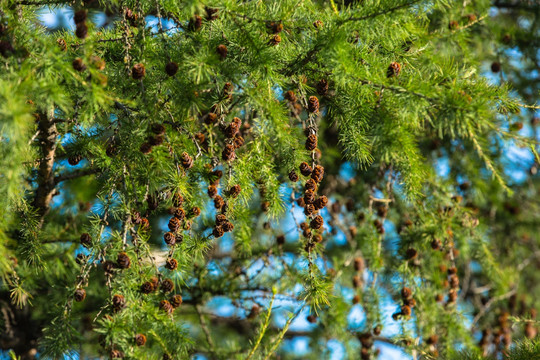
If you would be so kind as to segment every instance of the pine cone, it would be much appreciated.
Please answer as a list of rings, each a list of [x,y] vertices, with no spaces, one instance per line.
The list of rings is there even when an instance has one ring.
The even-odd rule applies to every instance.
[[[218,117],[219,116],[215,113],[211,112],[206,115],[205,120],[204,122],[209,125],[215,123]]]
[[[194,15],[190,20],[188,24],[188,30],[192,31],[197,31],[201,29],[202,25],[202,17],[198,15]]]
[[[387,70],[387,76],[388,78],[396,76],[394,77],[397,77],[400,73],[401,69],[401,65],[400,64],[396,62],[392,62],[389,66]]]
[[[149,154],[152,150],[152,145],[150,143],[146,142],[142,144],[141,143],[140,149],[141,153],[145,154]]]
[[[306,150],[311,151],[315,150],[315,149],[317,146],[317,136],[314,134],[310,134],[307,138],[305,144],[305,146]]]
[[[493,73],[497,73],[500,72],[501,68],[501,64],[498,62],[496,61],[491,64],[491,70]]]
[[[166,72],[168,76],[172,77],[173,76],[178,72],[179,66],[176,62],[170,61],[172,62],[168,62],[165,67],[165,72]]]
[[[314,202],[315,209],[320,210],[324,208],[328,203],[328,199],[325,195],[321,195],[323,196],[318,197]]]
[[[307,176],[311,175],[312,171],[311,165],[310,167],[307,162],[302,162],[299,167],[299,169],[301,173],[303,176]]]
[[[408,317],[409,316],[410,316],[412,312],[411,308],[407,305],[403,305],[401,308],[401,314]]]
[[[217,190],[216,186],[212,185],[209,185],[208,188],[207,193],[210,198],[215,198],[217,195]]]
[[[227,56],[228,50],[226,45],[221,44],[217,46],[216,50],[217,54],[221,57],[221,60],[224,60]]]
[[[362,278],[356,274],[353,278],[353,286],[356,290],[357,289],[361,287],[362,287]]]
[[[270,203],[267,201],[263,201],[261,204],[261,210],[264,212],[268,212],[268,211],[270,207]]]
[[[234,198],[235,198],[240,194],[241,190],[240,184],[239,186],[238,184],[231,187],[231,189],[229,191],[229,195]]]
[[[319,101],[317,97],[313,96],[310,96],[308,100],[308,111],[311,113],[317,113],[319,110]]]
[[[197,217],[201,214],[201,210],[200,208],[195,206],[196,207],[192,207],[189,213],[190,215],[190,217]]]
[[[269,45],[274,46],[278,45],[282,40],[280,35],[278,34],[276,34],[272,36],[268,42]]]
[[[193,165],[194,161],[193,159],[187,152],[183,152],[181,156],[181,160],[182,166],[184,169],[190,169]]]
[[[288,90],[284,95],[284,98],[290,102],[293,103],[297,101],[297,98],[295,94],[292,90]]]
[[[244,145],[244,138],[238,134],[237,134],[234,139],[233,141],[235,149],[237,149]]]
[[[276,237],[276,241],[279,246],[281,246],[285,243],[285,239],[286,240],[284,235],[280,235]]]
[[[322,181],[324,173],[324,169],[322,166],[318,165],[316,165],[311,174],[311,178],[315,180],[318,184],[319,183]]]
[[[164,137],[162,136],[153,136],[148,138],[148,143],[152,146],[157,146],[161,145],[164,141]]]
[[[165,268],[172,271],[172,270],[176,270],[178,266],[178,263],[176,259],[171,258],[166,260]]]
[[[170,302],[171,304],[174,308],[178,308],[182,303],[183,301],[182,296],[177,294],[172,297]]]
[[[363,258],[361,257],[356,257],[354,260],[354,268],[356,272],[362,273],[365,267],[365,263]]]
[[[283,31],[283,24],[280,22],[271,22],[267,23],[267,26],[273,34],[277,34]]]
[[[161,283],[160,287],[161,291],[166,292],[164,293],[172,292],[170,291],[174,290],[174,284],[171,279],[164,279]]]
[[[220,195],[217,195],[214,199],[214,207],[219,210],[220,209],[225,205],[225,203],[223,199]]]
[[[413,248],[410,248],[406,250],[406,256],[407,260],[411,260],[415,259],[418,255],[418,254],[417,250]]]
[[[304,214],[307,216],[309,216],[315,213],[316,211],[316,210],[313,204],[305,204],[304,207]]]
[[[154,292],[155,288],[153,282],[147,281],[141,285],[141,292],[144,294],[149,294],[153,292]]]
[[[304,193],[304,200],[305,204],[311,204],[313,203],[315,199],[315,195],[313,191],[308,189]]]
[[[83,22],[76,25],[76,29],[75,34],[78,38],[83,39],[85,39],[86,38],[88,33],[88,29],[87,25]]]
[[[292,182],[296,182],[300,179],[299,178],[295,171],[293,170],[289,172],[288,176],[290,181]]]
[[[115,294],[112,299],[113,308],[117,311],[121,310],[122,309],[126,306],[126,302],[124,297],[123,295]]]
[[[126,269],[130,267],[130,259],[128,255],[124,252],[120,252],[117,257],[117,263],[118,267],[122,269]]]
[[[407,287],[403,287],[401,291],[401,295],[402,299],[407,299],[411,297],[412,295],[412,291],[411,289]]]
[[[212,233],[215,238],[219,238],[223,236],[224,235],[224,231],[222,227],[218,225],[219,226],[215,226],[212,232]]]
[[[87,11],[83,9],[79,10],[74,13],[74,20],[75,24],[77,24],[85,22],[87,18]]]
[[[141,63],[137,63],[139,64],[135,64],[132,68],[132,78],[136,80],[140,80],[141,79],[145,76],[146,72],[144,65]]]
[[[324,96],[327,95],[329,87],[327,80],[323,79],[321,79],[317,84],[316,86],[317,92],[320,96]]]
[[[175,207],[181,207],[183,203],[184,200],[182,195],[178,193],[175,193],[173,196],[172,202]]]
[[[225,232],[229,232],[233,230],[234,229],[234,225],[230,222],[225,222],[222,226],[222,227],[224,231]]]
[[[176,232],[181,226],[181,221],[175,217],[171,218],[168,224],[168,226],[171,231],[172,232]]]
[[[81,302],[85,300],[86,296],[86,292],[84,289],[80,288],[76,290],[74,294],[74,298],[76,302]]]
[[[316,230],[320,229],[323,225],[324,222],[322,216],[318,215],[311,220],[310,225],[311,228]]]
[[[316,191],[317,187],[317,183],[312,179],[308,179],[305,184],[305,189],[307,190]]]
[[[136,334],[134,338],[135,344],[138,346],[144,346],[147,340],[145,335],[141,334]]]
[[[233,145],[229,144],[227,144],[224,149],[222,153],[222,158],[223,160],[228,162],[234,160],[236,156],[235,152],[235,148]]]
[[[172,313],[174,309],[172,305],[171,305],[169,301],[165,300],[161,300],[160,303],[160,308],[166,312],[167,314],[171,314]]]
[[[207,20],[210,21],[214,20],[218,18],[218,9],[215,8],[205,7],[206,15]]]
[[[80,237],[80,242],[84,247],[89,248],[92,246],[92,239],[90,235],[91,234],[86,233],[82,233]]]
[[[175,216],[178,220],[183,221],[185,218],[185,212],[183,208],[177,208],[174,212],[174,218]]]
[[[164,235],[164,240],[167,245],[171,246],[175,245],[176,241],[176,237],[174,233],[170,232],[166,232]]]
[[[82,59],[81,58],[77,58],[73,60],[72,65],[73,69],[79,72],[81,72],[85,70],[86,69],[86,65],[84,64]]]
[[[321,20],[316,20],[313,24],[313,25],[316,29],[320,29],[323,28],[324,24]]]

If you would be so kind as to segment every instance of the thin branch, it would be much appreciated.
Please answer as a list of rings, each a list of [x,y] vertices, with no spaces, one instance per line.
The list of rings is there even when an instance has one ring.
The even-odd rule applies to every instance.
[[[89,175],[98,173],[101,169],[93,168],[89,168],[87,169],[81,169],[81,170],[63,174],[59,175],[54,178],[54,181],[55,185],[59,183],[64,181],[82,177]]]

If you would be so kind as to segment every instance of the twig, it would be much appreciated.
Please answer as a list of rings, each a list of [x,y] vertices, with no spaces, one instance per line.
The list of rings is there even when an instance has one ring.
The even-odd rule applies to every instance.
[[[258,338],[254,346],[246,358],[246,360],[249,360],[253,355],[259,346],[269,325],[271,313],[276,293],[276,289],[273,289],[273,295],[269,305],[267,313],[265,319],[265,321],[262,328]]]

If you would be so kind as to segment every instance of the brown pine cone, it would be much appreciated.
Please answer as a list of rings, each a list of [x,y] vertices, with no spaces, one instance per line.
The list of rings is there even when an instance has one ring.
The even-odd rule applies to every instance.
[[[311,178],[307,180],[305,184],[305,189],[307,190],[316,191],[317,189],[317,183]]]
[[[223,199],[220,195],[217,195],[214,199],[214,207],[219,210],[220,209],[222,209],[225,204],[224,200]]]
[[[308,100],[308,111],[311,113],[317,113],[319,110],[319,102],[318,98],[314,96],[310,96]]]
[[[157,135],[159,136],[152,136],[148,138],[147,142],[152,146],[158,146],[164,143],[164,138],[165,137]]]
[[[328,203],[328,198],[324,195],[319,196],[314,202],[314,205],[317,210],[320,210],[324,208]]]
[[[85,22],[87,18],[87,11],[83,9],[79,10],[74,13],[74,20],[75,24],[77,24]]]
[[[115,358],[124,358],[124,356],[125,356],[123,352],[119,350],[113,349],[110,353],[110,357],[114,359]]]
[[[172,297],[170,302],[171,304],[174,308],[178,308],[182,303],[183,301],[182,296],[177,294]]]
[[[237,149],[244,145],[245,140],[244,139],[243,137],[238,134],[237,134],[234,139],[233,141],[235,149]]]
[[[234,198],[235,198],[240,194],[241,190],[240,184],[239,186],[238,184],[231,187],[231,189],[229,191],[229,195]]]
[[[176,208],[174,212],[174,217],[181,221],[185,219],[185,210],[182,208]]]
[[[279,246],[283,245],[285,243],[285,239],[286,240],[284,235],[280,235],[276,237],[276,241]]]
[[[117,263],[118,267],[122,269],[126,269],[130,267],[130,259],[128,255],[124,252],[120,252],[117,257]]]
[[[455,289],[459,287],[459,277],[456,275],[452,275],[451,277],[450,275],[449,281],[451,288]]]
[[[201,214],[201,210],[200,208],[195,206],[196,207],[192,207],[189,213],[190,217],[197,217]]]
[[[172,218],[171,218],[168,224],[168,226],[171,231],[172,232],[176,232],[181,226],[181,221],[178,219],[174,217]]]
[[[293,103],[297,101],[297,98],[295,94],[292,90],[288,90],[284,95],[284,98],[290,102]]]
[[[311,174],[311,178],[315,180],[318,184],[319,183],[322,181],[324,173],[324,169],[322,166],[318,165],[316,165]]]
[[[316,86],[317,92],[320,96],[324,96],[327,95],[329,87],[329,85],[326,79],[321,79],[317,84]]]
[[[261,210],[264,212],[268,212],[268,211],[270,207],[270,203],[267,201],[263,201],[261,204]]]
[[[281,36],[278,34],[276,34],[272,36],[268,42],[269,45],[274,46],[278,45],[282,40]]]
[[[215,113],[211,112],[204,117],[204,121],[207,125],[211,125],[211,124],[215,123],[218,117],[219,116]]]
[[[290,181],[295,182],[296,182],[300,179],[299,178],[295,171],[293,169],[288,175]]]
[[[412,291],[411,289],[407,287],[403,287],[401,291],[401,295],[402,299],[407,299],[411,297],[412,295]]]
[[[72,65],[73,69],[79,72],[81,72],[85,70],[86,69],[86,65],[84,64],[82,59],[81,58],[77,58],[73,60]]]
[[[165,268],[172,271],[172,270],[176,270],[178,266],[178,263],[176,259],[171,258],[166,260]]]
[[[152,145],[150,143],[146,142],[142,144],[141,145],[139,150],[144,154],[149,154],[152,150]]]
[[[91,236],[87,233],[82,233],[80,237],[80,242],[84,247],[89,248],[92,246],[92,240]]]
[[[145,76],[146,72],[144,65],[141,63],[137,63],[139,64],[135,64],[132,68],[132,78],[136,80],[140,80],[141,79]]]
[[[311,228],[316,230],[321,229],[324,223],[322,216],[318,215],[311,220],[310,225]]]
[[[417,250],[413,248],[410,248],[406,250],[406,256],[407,260],[411,260],[415,259],[418,255],[418,254]]]
[[[401,308],[401,314],[405,316],[410,316],[412,312],[411,308],[407,305],[403,305]]]
[[[304,214],[307,216],[309,216],[315,213],[316,211],[316,210],[313,204],[305,204],[304,209]]]
[[[396,62],[392,62],[389,66],[387,70],[387,76],[388,78],[393,77],[397,77],[400,73],[401,69],[401,65],[400,64]]]
[[[233,230],[234,229],[234,225],[230,222],[225,222],[222,226],[222,227],[224,231],[225,232],[229,232]]]
[[[87,37],[88,33],[88,29],[87,25],[83,22],[76,25],[75,35],[79,38],[81,39],[85,39]]]
[[[354,268],[356,272],[362,273],[365,268],[365,262],[363,258],[361,257],[356,257],[354,260]]]
[[[173,196],[172,202],[175,207],[181,207],[183,203],[184,200],[182,195],[178,193],[175,193]]]
[[[171,305],[169,301],[165,300],[161,300],[160,303],[160,308],[166,312],[167,314],[171,314],[172,313],[174,309],[172,305]]]
[[[299,167],[299,169],[301,173],[303,176],[307,176],[311,175],[312,171],[312,169],[307,162],[302,162]]]
[[[136,334],[134,340],[136,345],[139,346],[144,346],[147,340],[145,335],[141,334]]]
[[[68,159],[68,163],[73,166],[77,165],[82,159],[82,156],[78,154],[67,157],[69,158]]]
[[[176,62],[171,62],[168,62],[165,67],[165,72],[166,72],[168,76],[172,77],[173,76],[178,72],[179,66]]]
[[[277,34],[283,31],[283,24],[280,22],[268,22],[266,26],[273,34]]]
[[[305,204],[313,204],[313,203],[315,200],[315,195],[313,191],[311,190],[306,190],[304,193],[304,200]]]
[[[190,169],[193,165],[194,161],[192,157],[186,152],[183,152],[181,156],[181,163],[183,168],[186,169]]]
[[[126,302],[124,297],[123,295],[115,294],[112,299],[112,303],[115,310],[118,311],[122,309],[126,306]]]
[[[217,195],[217,189],[215,185],[209,185],[208,188],[207,193],[210,198],[215,198]]]
[[[202,17],[198,15],[194,15],[190,20],[188,24],[188,30],[192,31],[197,31],[201,29],[202,25]]]
[[[215,226],[212,233],[215,238],[219,238],[223,236],[224,235],[224,231],[222,227],[220,226]]]
[[[150,127],[151,132],[157,135],[164,135],[166,130],[165,126],[161,124],[157,123],[153,123]]]
[[[84,301],[84,300],[86,297],[86,292],[84,289],[80,288],[75,291],[74,296],[75,301],[80,302]]]
[[[164,279],[161,283],[160,287],[161,291],[165,292],[166,293],[171,292],[173,289],[174,291],[174,284],[172,280],[170,279]]]
[[[147,281],[141,285],[141,292],[144,294],[148,294],[152,293],[155,289],[153,282]]]
[[[228,162],[234,160],[236,156],[235,152],[235,148],[233,145],[229,144],[227,144],[223,150],[222,154],[222,158],[223,160]]]
[[[176,237],[174,233],[170,232],[166,232],[164,235],[164,240],[167,245],[171,246],[175,245],[176,241]]]
[[[317,142],[318,140],[316,135],[314,134],[310,134],[307,138],[305,144],[305,146],[306,150],[311,151],[315,150],[317,146]]]
[[[224,60],[227,56],[228,50],[226,45],[221,44],[217,46],[216,51],[219,56],[220,56],[221,60]]]
[[[215,219],[216,225],[221,226],[227,222],[228,221],[227,217],[223,214],[218,214]]]
[[[227,138],[234,138],[238,133],[240,129],[241,124],[241,120],[239,118],[235,117],[231,123],[226,127],[224,132]]]
[[[359,275],[355,275],[353,278],[353,287],[356,289],[361,287],[363,282],[361,277]]]

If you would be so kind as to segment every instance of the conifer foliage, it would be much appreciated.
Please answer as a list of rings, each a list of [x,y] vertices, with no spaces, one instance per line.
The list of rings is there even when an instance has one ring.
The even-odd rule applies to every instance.
[[[539,232],[536,118],[538,51],[536,32],[540,7],[508,1],[388,0],[269,0],[265,1],[161,0],[0,0],[0,209],[0,349],[23,359],[64,358],[188,359],[196,355],[211,359],[330,358],[329,342],[339,343],[347,359],[376,359],[390,346],[424,359],[495,356],[522,358],[538,354],[538,344],[522,341],[537,337]],[[65,10],[69,23],[51,30],[39,22],[40,13]],[[308,351],[300,356],[290,349],[298,337],[308,338]]]

